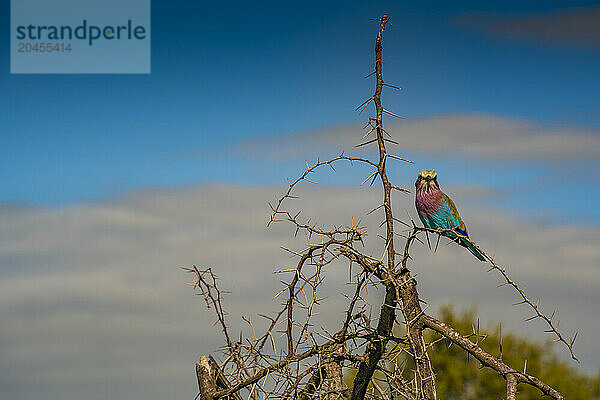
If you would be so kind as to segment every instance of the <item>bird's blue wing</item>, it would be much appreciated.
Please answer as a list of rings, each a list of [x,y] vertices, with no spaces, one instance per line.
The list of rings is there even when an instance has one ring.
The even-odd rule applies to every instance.
[[[451,229],[457,233],[464,236],[468,236],[466,227],[461,219],[453,202],[447,195],[443,194],[442,197],[442,201],[437,211],[433,215],[429,216],[428,227],[434,228]],[[428,225],[424,222],[426,226]],[[449,236],[454,236],[450,234]]]
[[[460,234],[468,237],[467,229],[459,214],[457,209],[454,203],[450,197],[443,193],[442,194],[442,201],[445,206],[448,213],[449,214],[447,219],[452,226],[449,226],[448,229],[454,229]]]
[[[443,199],[441,205],[435,213],[430,216],[430,221],[429,221],[433,228],[452,229],[460,225],[459,219],[455,216],[453,214],[450,204]]]
[[[467,229],[459,214],[454,202],[446,195],[442,192],[442,201],[438,209],[433,215],[429,216],[427,222],[422,218],[424,225],[431,228],[437,228],[448,229],[449,231],[442,232],[441,235],[446,236],[460,245],[468,248],[470,252],[482,261],[486,261],[485,256],[472,244],[465,239],[459,237],[458,235],[468,237]]]

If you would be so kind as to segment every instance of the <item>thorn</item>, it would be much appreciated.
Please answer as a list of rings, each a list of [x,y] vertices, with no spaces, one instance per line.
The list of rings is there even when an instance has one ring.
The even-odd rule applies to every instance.
[[[373,176],[379,172],[377,171],[375,171],[364,180],[363,180],[359,186],[361,186],[366,182]]]
[[[394,189],[401,192],[408,193],[412,193],[408,190],[394,185],[391,185],[391,189]]]
[[[412,217],[411,216],[409,211],[407,210],[406,209],[407,214],[413,225],[413,228],[416,228],[416,226]]]
[[[404,158],[394,155],[390,154],[386,154],[386,157],[389,157],[387,156],[406,162],[411,164],[415,164],[413,162]]]
[[[416,236],[415,235],[415,240],[416,240],[422,244],[423,245],[425,245],[423,241],[419,238]]]
[[[406,117],[401,116],[394,113],[385,109],[383,109],[383,111],[395,117],[402,119],[406,119]]]
[[[393,220],[402,224],[408,228],[411,228],[411,226],[406,223],[405,222],[400,220],[393,217]],[[386,222],[385,220],[384,223]]]
[[[361,137],[361,140],[365,139],[369,134],[375,130],[375,128],[371,128],[368,132]]]
[[[386,83],[383,83],[383,85],[388,86],[394,88],[398,90],[404,90],[400,87],[396,86]]]
[[[503,350],[502,333],[502,326],[500,322],[499,327],[499,341],[500,339],[499,348],[499,359],[502,360],[503,354]]]
[[[359,108],[361,108],[359,112],[360,115],[372,100],[373,102],[374,97],[372,97],[368,99],[354,110],[357,111],[358,111]]]
[[[365,215],[368,215],[380,208],[386,204],[381,203],[383,204],[381,204],[374,208]]]
[[[392,136],[382,125],[381,129],[388,137],[392,138]]]
[[[377,175],[374,175],[373,178],[370,183],[369,186],[372,186],[375,181],[377,177]]]
[[[377,139],[376,137],[375,139],[373,139],[369,141],[355,145],[356,148],[361,147],[372,143],[378,140]]]

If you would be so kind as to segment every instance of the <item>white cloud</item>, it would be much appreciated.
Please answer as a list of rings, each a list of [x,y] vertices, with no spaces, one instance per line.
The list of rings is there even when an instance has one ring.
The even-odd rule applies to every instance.
[[[597,48],[600,44],[600,26],[598,22],[600,17],[600,9],[598,5],[587,7],[574,7],[559,9],[549,13],[539,14],[513,15],[504,15],[485,13],[476,13],[472,12],[463,14],[457,18],[457,22],[462,25],[480,30],[493,35],[513,39],[524,39],[544,43],[591,48]]]
[[[273,187],[204,186],[188,190],[139,192],[109,202],[44,209],[0,210],[0,396],[4,399],[93,399],[118,398],[139,399],[194,398],[196,386],[192,367],[199,354],[212,351],[220,345],[218,328],[212,325],[212,316],[186,283],[191,278],[176,267],[198,264],[215,268],[223,287],[233,292],[226,299],[232,330],[237,334],[243,326],[239,317],[276,309],[278,302],[272,299],[280,284],[271,272],[294,261],[278,247],[283,244],[294,245],[291,228],[282,224],[266,230],[269,209],[267,203],[282,191]],[[469,200],[471,191],[454,189],[454,196],[473,237],[523,282],[532,296],[541,296],[544,308],[560,306],[561,326],[568,332],[579,328],[579,352],[587,369],[599,367],[600,351],[595,344],[600,325],[592,316],[600,299],[600,250],[596,243],[599,231],[591,228],[534,225],[498,211],[484,210]],[[508,306],[516,299],[507,288],[495,289],[496,279],[464,249],[442,244],[436,254],[420,246],[415,247],[413,266],[422,295],[434,309],[447,300],[459,305],[478,304],[483,319],[503,320],[507,325],[529,335],[540,335],[541,326],[521,324],[520,318],[527,315],[523,310]],[[350,223],[352,217],[359,218],[371,229],[367,245],[371,250],[378,240],[374,233],[382,217],[376,212],[366,218],[365,214],[380,199],[378,189],[324,188],[304,188],[302,199],[290,204],[304,209],[304,213],[329,223]],[[321,321],[327,325],[338,320],[347,273],[342,265],[329,271],[329,296],[323,307]],[[404,209],[412,209],[412,197],[399,195],[394,202],[398,215],[405,215]]]
[[[597,160],[600,156],[600,131],[567,126],[554,126],[488,115],[449,115],[416,120],[409,120],[399,123],[390,123],[385,126],[400,146],[390,146],[390,150],[405,153],[431,154],[454,158],[466,156],[490,159],[523,160],[560,160],[585,159]],[[335,153],[359,143],[362,135],[360,126],[344,126],[291,135],[283,135],[254,139],[239,146],[239,150],[248,154],[265,154],[281,159],[301,156],[314,155],[315,151],[325,154]]]

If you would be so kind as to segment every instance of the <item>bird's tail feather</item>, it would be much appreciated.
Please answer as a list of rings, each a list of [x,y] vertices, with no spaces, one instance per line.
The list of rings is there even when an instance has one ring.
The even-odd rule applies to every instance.
[[[480,260],[480,261],[485,262],[486,260],[482,253],[473,245],[470,243],[462,242],[465,244],[463,244],[474,256]]]
[[[458,241],[458,244],[462,246],[467,248],[476,258],[485,263],[486,259],[480,251],[472,244],[466,240],[462,238],[458,238],[458,237],[454,232],[453,232],[441,234],[449,238],[454,241]],[[459,232],[463,235],[465,233],[461,232]]]

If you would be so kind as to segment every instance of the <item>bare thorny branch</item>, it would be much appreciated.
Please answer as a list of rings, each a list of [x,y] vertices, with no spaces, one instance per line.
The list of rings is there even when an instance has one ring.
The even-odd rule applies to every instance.
[[[389,21],[386,14],[378,20],[379,28],[375,46],[375,71],[376,84],[374,94],[356,109],[362,111],[373,102],[376,117],[370,117],[358,147],[376,143],[379,158],[377,162],[364,158],[342,155],[309,165],[301,176],[288,183],[287,191],[271,206],[272,213],[269,223],[285,221],[291,224],[296,233],[303,232],[306,236],[308,244],[301,250],[285,249],[298,259],[295,266],[278,272],[293,274],[276,297],[285,296],[280,310],[272,316],[260,315],[268,321],[265,331],[259,336],[254,322],[244,317],[251,333],[234,341],[229,333],[222,304],[222,292],[217,285],[217,279],[211,269],[187,268],[195,277],[194,284],[216,315],[224,337],[223,360],[220,365],[203,356],[197,366],[198,379],[201,399],[239,398],[243,390],[249,398],[351,399],[418,399],[433,400],[437,398],[435,374],[427,351],[435,344],[426,342],[423,330],[430,329],[466,351],[484,366],[493,369],[507,380],[507,400],[516,399],[517,385],[523,383],[536,387],[543,393],[555,399],[563,399],[562,394],[532,375],[517,370],[504,363],[501,352],[498,358],[479,347],[480,332],[478,326],[472,335],[464,336],[447,324],[429,315],[422,309],[414,278],[408,267],[411,245],[416,241],[423,242],[418,235],[431,233],[440,235],[443,231],[418,227],[409,215],[407,223],[394,217],[392,206],[392,191],[409,192],[389,182],[386,166],[388,159],[411,162],[400,156],[389,154],[385,144],[397,144],[383,126],[383,113],[393,117],[404,118],[382,107],[381,94],[384,87],[399,88],[383,81],[382,38]],[[335,170],[334,165],[343,161],[363,164],[373,168],[373,172],[360,184],[381,180],[383,196],[382,203],[368,212],[383,211],[385,228],[383,257],[377,258],[367,254],[362,249],[366,229],[353,221],[350,225],[327,228],[316,224],[285,208],[286,201],[296,198],[295,189],[301,182],[317,183],[309,177],[321,167],[328,166]],[[331,333],[313,326],[313,319],[322,299],[320,290],[325,280],[325,270],[342,260],[359,267],[358,272],[350,275],[354,287],[338,331]],[[512,286],[522,298],[518,304],[527,304],[536,314],[532,317],[544,320],[557,341],[564,343],[574,359],[573,340],[565,340],[554,321],[554,313],[548,317],[540,309],[494,260],[468,238],[460,236],[479,249],[489,262],[491,269],[499,272],[506,285]],[[368,315],[372,307],[364,297],[370,288],[384,288],[385,296],[376,319]],[[342,372],[345,367],[355,370],[356,374],[350,387],[346,387]],[[415,371],[407,371],[399,360],[402,353],[414,361]],[[392,331],[395,324],[403,324],[406,335],[400,338]],[[395,241],[397,236],[404,238],[403,252],[397,253]],[[408,228],[406,234],[395,233],[395,222]]]
[[[549,316],[545,315],[540,309],[539,304],[539,298],[535,303],[529,299],[525,292],[509,275],[506,269],[497,264],[493,257],[490,256],[468,237],[453,231],[459,238],[473,245],[486,259],[490,266],[487,272],[496,271],[501,275],[503,282],[498,285],[498,287],[507,286],[511,286],[517,293],[521,299],[513,305],[527,304],[535,314],[525,320],[530,321],[536,319],[540,319],[544,321],[548,328],[545,332],[552,333],[555,337],[554,341],[563,343],[567,348],[571,356],[575,361],[579,361],[574,351],[574,344],[577,336],[577,332],[569,341],[564,337],[558,329],[558,322],[554,323],[556,311]],[[413,233],[428,232],[439,234],[449,230],[420,227],[413,226]]]

